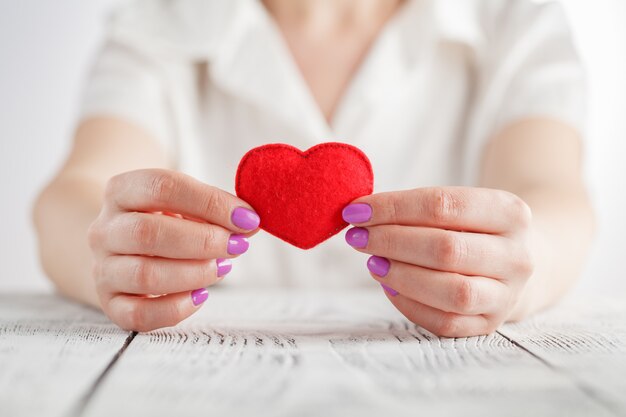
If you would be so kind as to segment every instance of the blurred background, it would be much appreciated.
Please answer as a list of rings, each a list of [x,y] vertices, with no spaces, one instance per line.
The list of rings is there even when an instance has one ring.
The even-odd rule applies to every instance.
[[[75,124],[75,113],[82,80],[102,34],[103,22],[108,9],[121,0],[22,0],[16,1],[0,0],[0,291],[19,290],[45,290],[51,288],[39,267],[36,252],[36,242],[31,221],[31,206],[37,192],[57,169],[68,151]],[[626,259],[626,0],[561,0],[569,14],[579,48],[589,71],[591,92],[586,166],[588,181],[598,216],[598,228],[592,254],[583,277],[574,291],[580,293],[626,292],[626,276],[621,263]]]

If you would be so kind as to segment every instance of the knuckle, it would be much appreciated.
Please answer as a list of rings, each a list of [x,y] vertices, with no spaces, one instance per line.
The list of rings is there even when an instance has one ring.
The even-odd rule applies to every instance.
[[[129,279],[131,280],[132,287],[140,291],[149,291],[152,286],[153,274],[153,270],[152,263],[149,262],[142,257],[138,257],[132,261],[131,272]]]
[[[438,223],[448,223],[459,217],[463,209],[463,206],[460,200],[453,195],[450,191],[443,188],[433,188],[430,192],[431,194],[428,199],[427,214]]]
[[[122,184],[126,182],[126,178],[127,174],[123,173],[110,177],[105,186],[104,194],[105,200],[114,200],[122,185]]]
[[[523,199],[516,195],[508,192],[508,208],[510,212],[513,216],[517,225],[521,228],[525,229],[531,226],[532,218],[532,213],[530,208]]]
[[[210,227],[202,228],[202,233],[200,239],[200,243],[199,248],[200,254],[199,254],[202,259],[208,259],[213,255],[215,251],[216,241],[217,237],[214,229]]]
[[[434,332],[437,336],[446,337],[456,337],[460,335],[462,331],[462,316],[458,314],[446,312],[447,313],[443,313],[437,322],[434,327]]]
[[[166,203],[170,201],[176,192],[177,183],[172,173],[165,170],[153,172],[148,183],[148,190],[150,194],[157,202]]]
[[[214,268],[215,261],[211,260],[205,260],[200,263],[198,272],[200,276],[202,286],[208,286],[213,282],[216,277],[217,273],[215,266]]]
[[[139,331],[139,332],[151,330],[147,326],[145,309],[144,309],[142,304],[137,302],[131,302],[128,306],[124,312],[122,323],[122,327],[126,330]]]
[[[103,281],[104,273],[104,265],[103,261],[95,260],[91,266],[91,276],[95,283],[97,289],[99,290],[103,288],[104,280]]]
[[[435,246],[435,258],[441,266],[453,268],[461,265],[467,256],[467,247],[464,240],[456,236],[454,232],[444,231],[442,235],[437,239]]]
[[[178,323],[184,319],[186,315],[185,309],[182,307],[181,303],[176,302],[172,302],[168,304],[168,312],[166,325],[170,326],[174,325]]]
[[[456,286],[453,297],[454,297],[453,303],[458,312],[464,314],[471,314],[475,312],[478,305],[478,291],[475,285],[470,279],[460,277],[455,285]]]
[[[530,251],[526,250],[522,250],[520,254],[516,258],[516,268],[519,274],[525,277],[530,277],[534,273],[535,269],[535,263]]]
[[[388,231],[386,227],[379,230],[378,236],[376,240],[378,246],[381,253],[390,254],[397,253],[398,248],[398,244],[397,240],[393,238],[393,234]]]
[[[87,233],[87,238],[88,244],[92,251],[94,251],[100,247],[102,243],[104,235],[101,228],[100,224],[97,220],[92,222],[88,228]]]
[[[204,213],[206,219],[212,219],[216,218],[222,209],[226,207],[226,203],[225,199],[221,193],[216,189],[212,187],[210,192],[206,193],[206,195],[203,200],[202,213]]]
[[[153,249],[157,244],[159,237],[159,228],[152,221],[148,220],[148,216],[138,213],[129,214],[133,217],[131,227],[131,239],[141,247],[147,249]]]
[[[400,198],[394,193],[392,193],[389,198],[389,204],[386,205],[389,211],[388,216],[392,223],[395,224],[399,222],[401,210],[402,210]]]

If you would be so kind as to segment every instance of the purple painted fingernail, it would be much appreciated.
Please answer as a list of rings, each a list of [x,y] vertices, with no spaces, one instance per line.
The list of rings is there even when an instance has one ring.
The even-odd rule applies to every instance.
[[[355,248],[364,248],[367,246],[369,234],[368,230],[365,228],[356,227],[347,231],[345,238],[346,242],[351,246]]]
[[[386,285],[381,283],[382,288],[391,296],[395,296],[399,294],[397,291],[390,287]]]
[[[249,230],[253,230],[257,228],[260,223],[260,218],[257,213],[249,209],[242,207],[237,207],[232,211],[231,219],[234,225],[242,229]]]
[[[191,296],[193,304],[197,306],[207,300],[209,294],[207,289],[205,288],[201,288],[195,290],[191,292]]]
[[[237,255],[245,253],[249,249],[249,244],[248,239],[244,235],[238,234],[232,234],[229,238],[228,243],[227,250],[229,254],[233,255]]]
[[[385,277],[389,271],[390,267],[390,263],[388,259],[383,257],[373,255],[367,261],[367,266],[370,271],[376,275],[381,277]]]
[[[355,203],[349,205],[344,208],[342,212],[342,216],[345,221],[349,223],[361,223],[366,222],[370,220],[372,216],[372,209],[370,205],[365,203]]]
[[[232,267],[232,263],[230,259],[218,258],[220,259],[216,259],[217,271],[217,276],[219,277],[223,277],[231,271]]]

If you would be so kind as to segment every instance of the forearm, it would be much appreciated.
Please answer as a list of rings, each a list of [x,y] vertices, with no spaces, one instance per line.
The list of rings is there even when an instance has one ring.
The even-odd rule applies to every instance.
[[[40,256],[43,268],[48,276],[62,293],[72,298],[99,307],[99,301],[92,278],[92,254],[87,241],[87,230],[98,215],[103,202],[104,189],[109,179],[117,174],[143,168],[168,168],[167,156],[159,143],[146,132],[126,121],[109,117],[98,117],[82,121],[77,130],[71,153],[57,176],[39,195],[34,208],[34,218],[39,240]]]
[[[78,175],[64,175],[57,178],[42,191],[37,200],[34,209],[34,219],[39,241],[40,259],[44,270],[62,294],[79,301],[98,307],[99,303],[92,277],[92,255],[87,240],[87,231],[91,223],[97,216],[101,208],[104,184]]]
[[[528,282],[520,300],[509,319],[518,320],[553,304],[569,289],[580,275],[585,261],[593,233],[594,221],[590,202],[583,188],[575,186],[570,189],[537,186],[523,190],[516,192],[533,210],[533,234],[531,238],[531,246],[534,252],[535,270]]]

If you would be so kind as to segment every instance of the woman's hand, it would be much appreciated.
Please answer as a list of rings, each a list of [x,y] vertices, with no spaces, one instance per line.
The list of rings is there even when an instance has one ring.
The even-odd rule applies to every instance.
[[[209,295],[206,288],[222,279],[231,269],[230,259],[248,250],[248,235],[258,227],[260,219],[248,204],[231,194],[205,184],[178,172],[158,169],[133,171],[113,177],[107,185],[103,207],[97,219],[93,222],[88,231],[89,243],[95,257],[93,273],[102,309],[119,326],[127,330],[144,331],[174,325],[194,313]]]
[[[533,264],[528,242],[531,219],[530,209],[520,198],[508,192],[483,188],[441,187],[375,194],[357,199],[342,211],[345,221],[358,226],[347,231],[346,241],[359,251],[374,255],[368,259],[367,264],[373,278],[380,282],[392,303],[411,321],[440,336],[461,337],[491,333],[509,317],[533,271]]]

